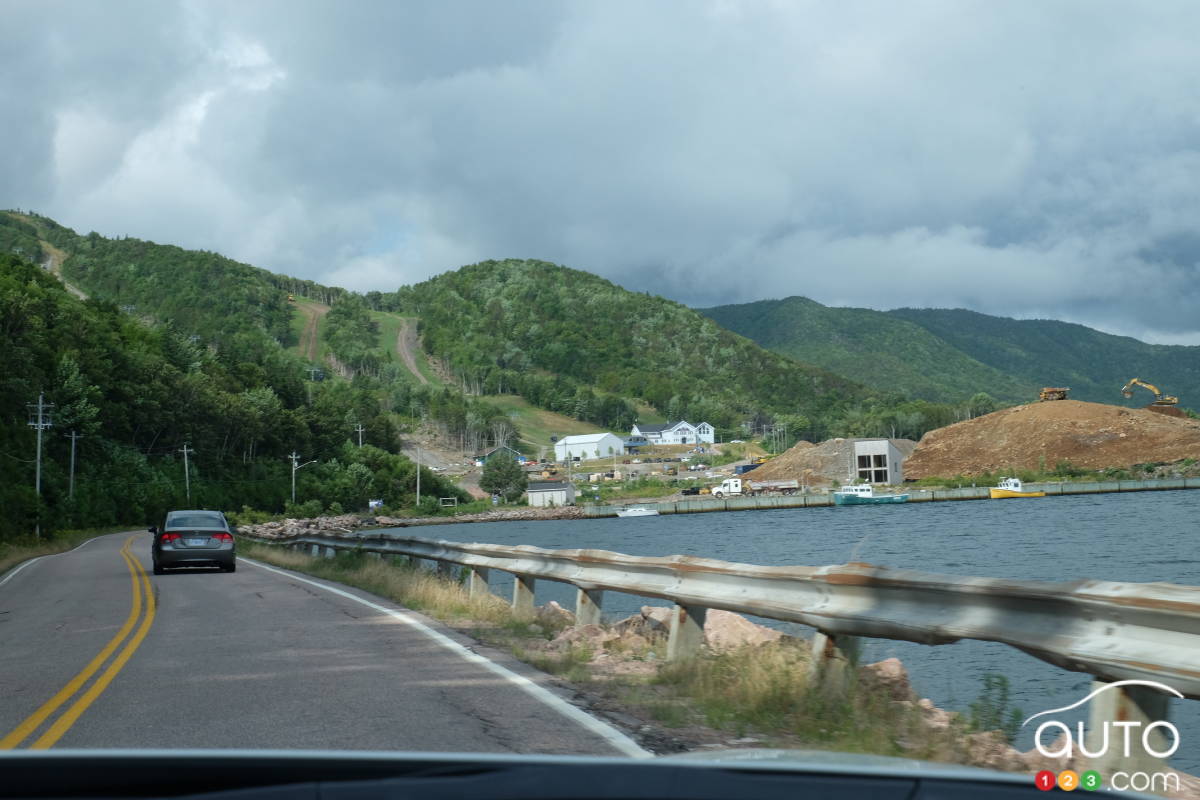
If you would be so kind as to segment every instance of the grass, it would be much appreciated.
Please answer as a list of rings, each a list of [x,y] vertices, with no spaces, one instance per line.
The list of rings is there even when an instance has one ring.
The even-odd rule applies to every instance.
[[[84,541],[104,534],[130,530],[129,526],[116,526],[107,528],[82,530],[60,531],[39,540],[28,538],[4,542],[0,542],[0,576],[21,563],[34,558],[60,553],[74,548]]]
[[[482,398],[509,414],[522,434],[523,441],[535,448],[552,448],[551,436],[577,435],[605,432],[600,427],[553,412],[535,407],[523,398],[515,395],[487,395]]]

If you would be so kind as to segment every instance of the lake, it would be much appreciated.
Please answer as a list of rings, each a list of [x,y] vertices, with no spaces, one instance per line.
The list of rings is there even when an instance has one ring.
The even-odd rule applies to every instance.
[[[690,555],[756,564],[817,566],[862,561],[877,565],[959,575],[1050,581],[1091,579],[1200,585],[1200,551],[1195,540],[1200,512],[1200,490],[1064,496],[1031,500],[943,502],[884,506],[831,507],[559,521],[456,524],[403,532],[452,541],[535,546],[554,549],[591,548],[644,556]],[[864,641],[864,662],[896,656],[906,665],[915,690],[945,709],[963,711],[979,696],[986,673],[1002,673],[1010,679],[1012,702],[1025,716],[1080,700],[1090,688],[1090,676],[1060,669],[1004,645],[971,641],[937,647],[872,638]],[[1171,763],[1179,769],[1200,773],[1200,702],[1172,700],[1171,719],[1180,729],[1182,743]],[[610,592],[604,594],[605,617],[618,618],[634,613],[643,605],[665,605],[663,601]],[[555,600],[573,611],[575,589],[564,584],[538,581],[537,603]],[[494,592],[511,598],[512,577],[493,570],[490,581]],[[811,628],[757,619],[796,635],[810,635]],[[1016,743],[1022,750],[1032,747],[1032,731],[1026,730]]]

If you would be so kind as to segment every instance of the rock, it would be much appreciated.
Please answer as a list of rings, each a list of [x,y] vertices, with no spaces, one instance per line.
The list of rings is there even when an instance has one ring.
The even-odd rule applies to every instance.
[[[901,701],[912,701],[915,697],[906,671],[899,659],[889,658],[882,661],[866,665],[859,668],[859,679],[868,689],[882,691],[892,700]]]
[[[538,608],[536,612],[536,618],[543,624],[549,626],[556,626],[564,623],[569,624],[573,624],[575,620],[575,615],[562,607],[555,601],[550,602]]]
[[[970,734],[966,735],[964,760],[971,765],[1003,771],[1022,771],[1026,769],[1024,755],[1009,745],[1003,734],[998,731],[990,731]]]
[[[954,719],[953,714],[935,706],[929,698],[921,698],[916,705],[922,715],[923,723],[932,731],[944,731],[949,729]]]
[[[540,625],[535,623],[527,626],[527,631],[532,634],[540,634],[544,633],[544,628]]]
[[[671,607],[652,606],[643,606],[640,612],[643,619],[645,628],[652,633],[669,633],[670,623]]]
[[[607,642],[616,638],[615,634],[595,624],[566,628],[554,638],[551,645],[555,650],[566,651],[574,647],[586,647],[595,652],[603,651]]]
[[[782,635],[779,631],[753,623],[741,615],[723,610],[711,609],[706,614],[704,632],[706,644],[715,651],[727,651],[746,645],[758,645],[778,641]]]

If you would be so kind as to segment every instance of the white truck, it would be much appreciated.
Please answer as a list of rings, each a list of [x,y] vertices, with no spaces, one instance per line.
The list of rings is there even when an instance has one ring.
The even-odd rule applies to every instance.
[[[754,496],[768,494],[775,494],[792,495],[798,493],[800,486],[797,480],[774,480],[752,481],[734,477],[725,480],[710,489],[711,495],[716,498],[735,496]]]

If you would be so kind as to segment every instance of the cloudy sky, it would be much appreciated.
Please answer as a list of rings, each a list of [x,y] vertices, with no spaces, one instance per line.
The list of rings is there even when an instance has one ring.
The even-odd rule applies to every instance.
[[[801,294],[831,305],[964,307],[1008,316],[1061,318],[1153,341],[1200,344],[1200,9],[1195,2],[969,2],[732,2],[302,2],[61,2],[0,0],[5,45],[0,51],[0,207],[34,209],[74,228],[214,250],[263,267],[361,290],[388,289],[486,258],[536,257],[596,272],[625,286],[700,306]]]

